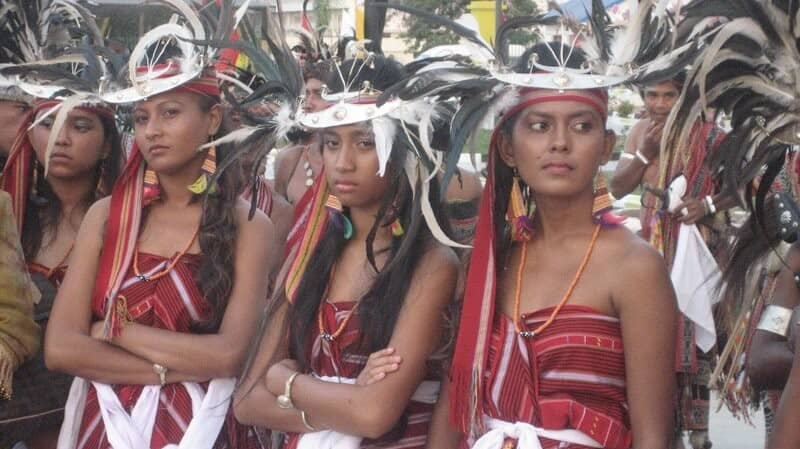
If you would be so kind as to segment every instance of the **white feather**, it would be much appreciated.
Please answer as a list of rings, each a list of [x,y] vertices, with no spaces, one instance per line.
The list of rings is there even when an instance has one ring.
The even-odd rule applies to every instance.
[[[194,9],[189,5],[192,3],[185,0],[159,0],[156,2],[160,2],[170,6],[179,12],[183,16],[190,27],[194,38],[198,40],[206,40],[206,33],[200,18]]]
[[[393,119],[386,117],[378,117],[371,121],[372,128],[375,139],[375,145],[379,163],[378,175],[382,177],[385,173],[391,153],[392,148],[397,129],[397,127]]]
[[[137,69],[141,66],[146,66],[151,67],[156,63],[153,61],[145,61],[148,57],[148,51],[152,45],[167,37],[179,37],[184,38],[177,40],[177,45],[181,50],[185,58],[192,58],[194,55],[193,45],[183,39],[192,39],[193,37],[188,29],[180,25],[174,24],[163,24],[154,28],[141,37],[139,41],[132,51],[129,60],[128,71],[129,78],[133,84],[137,84],[142,78],[137,73]],[[161,73],[150,72],[143,78],[150,79],[159,77]]]
[[[219,138],[205,144],[204,144],[197,148],[198,152],[210,147],[230,143],[236,143],[241,142],[260,129],[260,127],[241,127]]]
[[[283,103],[277,112],[272,118],[273,121],[276,125],[275,136],[277,140],[284,139],[291,129],[296,125],[296,121],[294,118],[294,104]]]
[[[503,85],[493,88],[494,100],[490,99],[491,103],[487,110],[486,114],[482,120],[480,127],[484,129],[488,129],[491,128],[497,118],[503,113],[507,111],[514,106],[520,101],[520,96],[519,89],[511,86]]]
[[[436,216],[431,204],[429,195],[430,189],[430,182],[423,182],[421,188],[421,210],[429,229],[434,237],[443,244],[448,246],[460,248],[470,248],[470,246],[461,244],[450,239],[441,228],[436,218]],[[421,176],[427,179],[429,175],[424,166],[418,163],[418,169]],[[410,154],[406,157],[412,157]]]
[[[51,127],[45,154],[44,168],[45,176],[47,176],[49,169],[50,158],[56,141],[58,137],[70,111],[85,102],[87,96],[84,94],[76,94],[68,97],[62,101]]]

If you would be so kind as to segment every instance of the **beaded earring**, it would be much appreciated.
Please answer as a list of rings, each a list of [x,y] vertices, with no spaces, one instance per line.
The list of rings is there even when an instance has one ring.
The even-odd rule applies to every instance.
[[[144,174],[143,191],[143,202],[145,206],[149,205],[158,200],[161,192],[159,180],[154,170],[147,168]]]
[[[340,200],[334,194],[328,194],[325,206],[331,213],[331,221],[334,226],[343,233],[345,239],[348,240],[352,237],[353,231],[353,226],[349,219],[345,214],[343,210],[343,206]]]
[[[216,194],[216,186],[211,184],[211,180],[215,174],[217,166],[216,163],[216,146],[211,146],[207,153],[201,169],[201,174],[193,184],[187,187],[191,192],[198,195],[204,193],[208,190],[209,194]]]
[[[520,180],[515,169],[506,216],[511,229],[511,235],[512,241],[527,241],[531,239],[533,228],[533,222],[529,215],[522,192],[520,185]]]
[[[604,175],[602,173],[598,173],[595,182],[592,215],[595,219],[599,219],[608,213],[611,212],[613,207],[612,200],[607,187]]]
[[[48,202],[46,198],[39,195],[39,177],[40,165],[37,159],[34,156],[33,160],[31,178],[31,182],[29,194],[29,200],[35,205],[40,207],[45,206]]]

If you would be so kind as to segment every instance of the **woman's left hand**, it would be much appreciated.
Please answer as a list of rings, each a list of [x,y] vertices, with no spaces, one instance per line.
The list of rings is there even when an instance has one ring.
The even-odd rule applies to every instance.
[[[294,359],[285,359],[269,367],[267,372],[266,381],[267,388],[273,395],[278,396],[284,393],[285,386],[286,382],[292,374],[299,371],[299,364]]]

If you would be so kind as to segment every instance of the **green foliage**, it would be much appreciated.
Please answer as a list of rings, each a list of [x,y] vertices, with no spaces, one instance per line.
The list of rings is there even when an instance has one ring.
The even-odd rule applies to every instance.
[[[537,6],[532,0],[507,0],[506,4],[507,8],[505,12],[505,18],[511,18],[534,15],[539,13]],[[521,30],[514,31],[509,37],[508,43],[522,45],[528,47],[537,42],[538,38],[535,34],[529,30]]]
[[[634,105],[630,102],[626,101],[622,101],[617,108],[617,112],[619,116],[625,118],[630,117],[634,110]]]
[[[456,35],[440,27],[436,27],[429,22],[408,14],[404,20],[407,31],[402,35],[410,50],[415,56],[432,47],[456,43],[458,39]],[[432,12],[448,18],[455,19],[467,12],[468,1],[458,0],[452,2],[437,0],[406,0],[403,4],[419,9]]]
[[[331,17],[330,0],[316,0],[314,3],[314,12],[316,16],[316,28],[320,29],[324,27],[328,27],[330,23]]]

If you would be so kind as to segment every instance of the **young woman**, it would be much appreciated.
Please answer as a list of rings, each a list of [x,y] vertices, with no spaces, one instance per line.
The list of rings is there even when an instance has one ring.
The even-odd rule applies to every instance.
[[[11,194],[14,213],[29,271],[42,296],[35,308],[35,318],[44,334],[57,291],[61,284],[70,261],[79,228],[89,207],[110,192],[120,168],[121,152],[113,109],[107,106],[86,104],[70,110],[60,129],[52,129],[57,114],[52,114],[53,108],[60,107],[61,101],[39,100],[25,120],[15,141],[4,171],[2,187]],[[45,366],[43,353],[20,367],[14,378],[20,379],[14,401],[3,406],[0,421],[8,423],[0,425],[3,435],[12,435],[18,440],[26,440],[29,447],[47,447],[54,444],[61,421],[71,378],[65,374],[49,371]],[[47,161],[47,150],[50,139],[54,144]],[[49,168],[45,177],[45,164]]]
[[[662,257],[608,214],[611,203],[597,169],[609,159],[616,137],[606,129],[608,98],[605,89],[570,89],[571,73],[560,90],[525,85],[533,77],[525,59],[516,70],[526,75],[503,82],[497,101],[504,105],[490,141],[488,177],[481,206],[452,366],[450,383],[437,408],[436,426],[430,433],[428,447],[435,448],[558,448],[669,448],[675,384],[672,368],[676,312],[675,298]],[[582,52],[564,48],[563,55],[571,55],[567,61],[556,60],[557,55],[542,43],[534,49],[537,67],[583,67]],[[448,427],[442,402],[449,401],[449,417],[456,429]],[[551,72],[541,74],[543,85],[552,85]],[[392,379],[390,369],[375,368],[373,375],[386,371],[385,379]]]
[[[92,205],[79,231],[69,271],[59,291],[44,349],[48,366],[76,376],[58,446],[64,448],[160,448],[174,443],[194,447],[263,447],[256,432],[235,422],[227,406],[248,344],[253,335],[267,290],[268,274],[272,267],[273,225],[261,211],[248,221],[249,204],[239,198],[242,175],[233,163],[213,185],[216,161],[224,165],[231,151],[224,147],[198,149],[219,134],[222,115],[217,81],[209,71],[183,84],[166,82],[170,90],[153,91],[160,84],[149,84],[152,95],[136,103],[133,115],[135,139],[134,151],[110,198]],[[163,78],[181,76],[180,63],[171,62],[151,68]]]
[[[405,171],[410,166],[422,169],[403,133],[389,125],[397,119],[368,113],[376,110],[374,89],[363,90],[357,104],[339,103],[321,113],[307,115],[302,121],[307,127],[316,123],[322,148],[323,174],[318,178],[310,213],[297,254],[285,264],[285,290],[281,290],[255,357],[235,400],[236,415],[242,421],[287,432],[287,448],[333,447],[334,443],[350,448],[423,448],[438,385],[436,354],[445,331],[444,311],[453,298],[458,264],[454,252],[436,241],[420,209],[423,175],[412,186]],[[361,87],[364,80],[380,92],[400,80],[403,71],[393,60],[370,55],[365,59],[346,61],[340,73],[358,73],[351,85]],[[387,380],[373,384],[364,368],[368,360],[388,353],[376,351],[388,347],[403,363]],[[437,201],[438,187],[434,176],[429,187],[434,211],[440,208]],[[387,160],[382,165],[380,155],[387,138],[395,140]],[[332,82],[334,92],[344,88]]]

